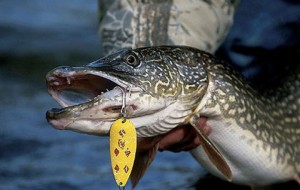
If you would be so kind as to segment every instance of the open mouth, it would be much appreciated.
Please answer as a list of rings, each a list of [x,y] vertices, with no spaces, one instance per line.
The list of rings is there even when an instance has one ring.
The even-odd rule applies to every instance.
[[[48,73],[46,77],[47,83],[48,91],[55,101],[56,100],[63,108],[53,108],[47,111],[47,119],[50,120],[68,116],[76,110],[77,113],[85,109],[89,109],[97,104],[98,107],[103,112],[120,113],[124,103],[122,99],[128,88],[131,86],[129,94],[134,92],[141,91],[141,89],[137,87],[133,88],[132,85],[115,77],[109,75],[100,71],[96,71],[83,67],[59,67]],[[98,105],[102,100],[103,107]],[[125,105],[128,107],[134,107],[134,105]]]

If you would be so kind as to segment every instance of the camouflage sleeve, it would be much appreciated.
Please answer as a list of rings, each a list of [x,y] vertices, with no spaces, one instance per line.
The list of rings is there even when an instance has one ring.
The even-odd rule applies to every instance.
[[[117,0],[113,2],[103,1],[99,1],[100,18],[99,27],[99,34],[104,53],[110,53],[117,49],[129,47],[133,48],[146,46],[167,45],[186,45],[195,47],[209,52],[214,53],[223,41],[232,25],[234,13],[238,3],[238,0],[150,0]]]

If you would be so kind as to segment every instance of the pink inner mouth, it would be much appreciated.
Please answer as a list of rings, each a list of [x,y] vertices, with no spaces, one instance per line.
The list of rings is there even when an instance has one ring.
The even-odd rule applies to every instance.
[[[70,76],[64,75],[52,75],[47,78],[48,91],[55,100],[64,107],[76,105],[82,103],[89,101],[93,99],[99,95],[112,89],[117,86],[117,84],[109,80],[102,77],[90,74],[75,74]]]

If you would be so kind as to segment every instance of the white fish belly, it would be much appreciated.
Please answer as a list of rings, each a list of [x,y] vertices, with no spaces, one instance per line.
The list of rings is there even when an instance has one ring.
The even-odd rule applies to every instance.
[[[279,161],[277,158],[278,149],[273,149],[268,144],[264,144],[262,141],[256,140],[255,136],[250,131],[242,129],[229,123],[225,124],[221,121],[209,119],[207,123],[212,129],[211,133],[209,134],[209,138],[219,150],[224,157],[231,169],[233,178],[232,177],[232,182],[240,184],[255,186],[267,185],[276,182],[291,180],[295,174],[295,168],[286,165],[284,161]],[[222,175],[212,164],[206,155],[200,144],[200,146],[193,150],[192,151],[193,156],[198,160],[200,164],[204,167],[211,173],[221,178],[225,179]]]

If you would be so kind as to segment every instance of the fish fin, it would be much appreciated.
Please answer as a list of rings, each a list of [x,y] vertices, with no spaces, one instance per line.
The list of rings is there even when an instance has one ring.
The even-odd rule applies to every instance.
[[[228,181],[231,181],[232,179],[232,173],[230,168],[226,161],[222,155],[219,151],[213,144],[205,134],[201,130],[201,125],[200,127],[196,119],[192,119],[191,124],[194,127],[198,134],[201,140],[201,145],[203,148],[209,159],[220,172],[225,176]]]
[[[136,188],[135,187],[143,176],[151,164],[155,157],[159,146],[159,143],[156,143],[153,147],[148,150],[140,152],[138,151],[136,152],[136,156],[133,168],[130,177],[132,185],[132,188]]]

